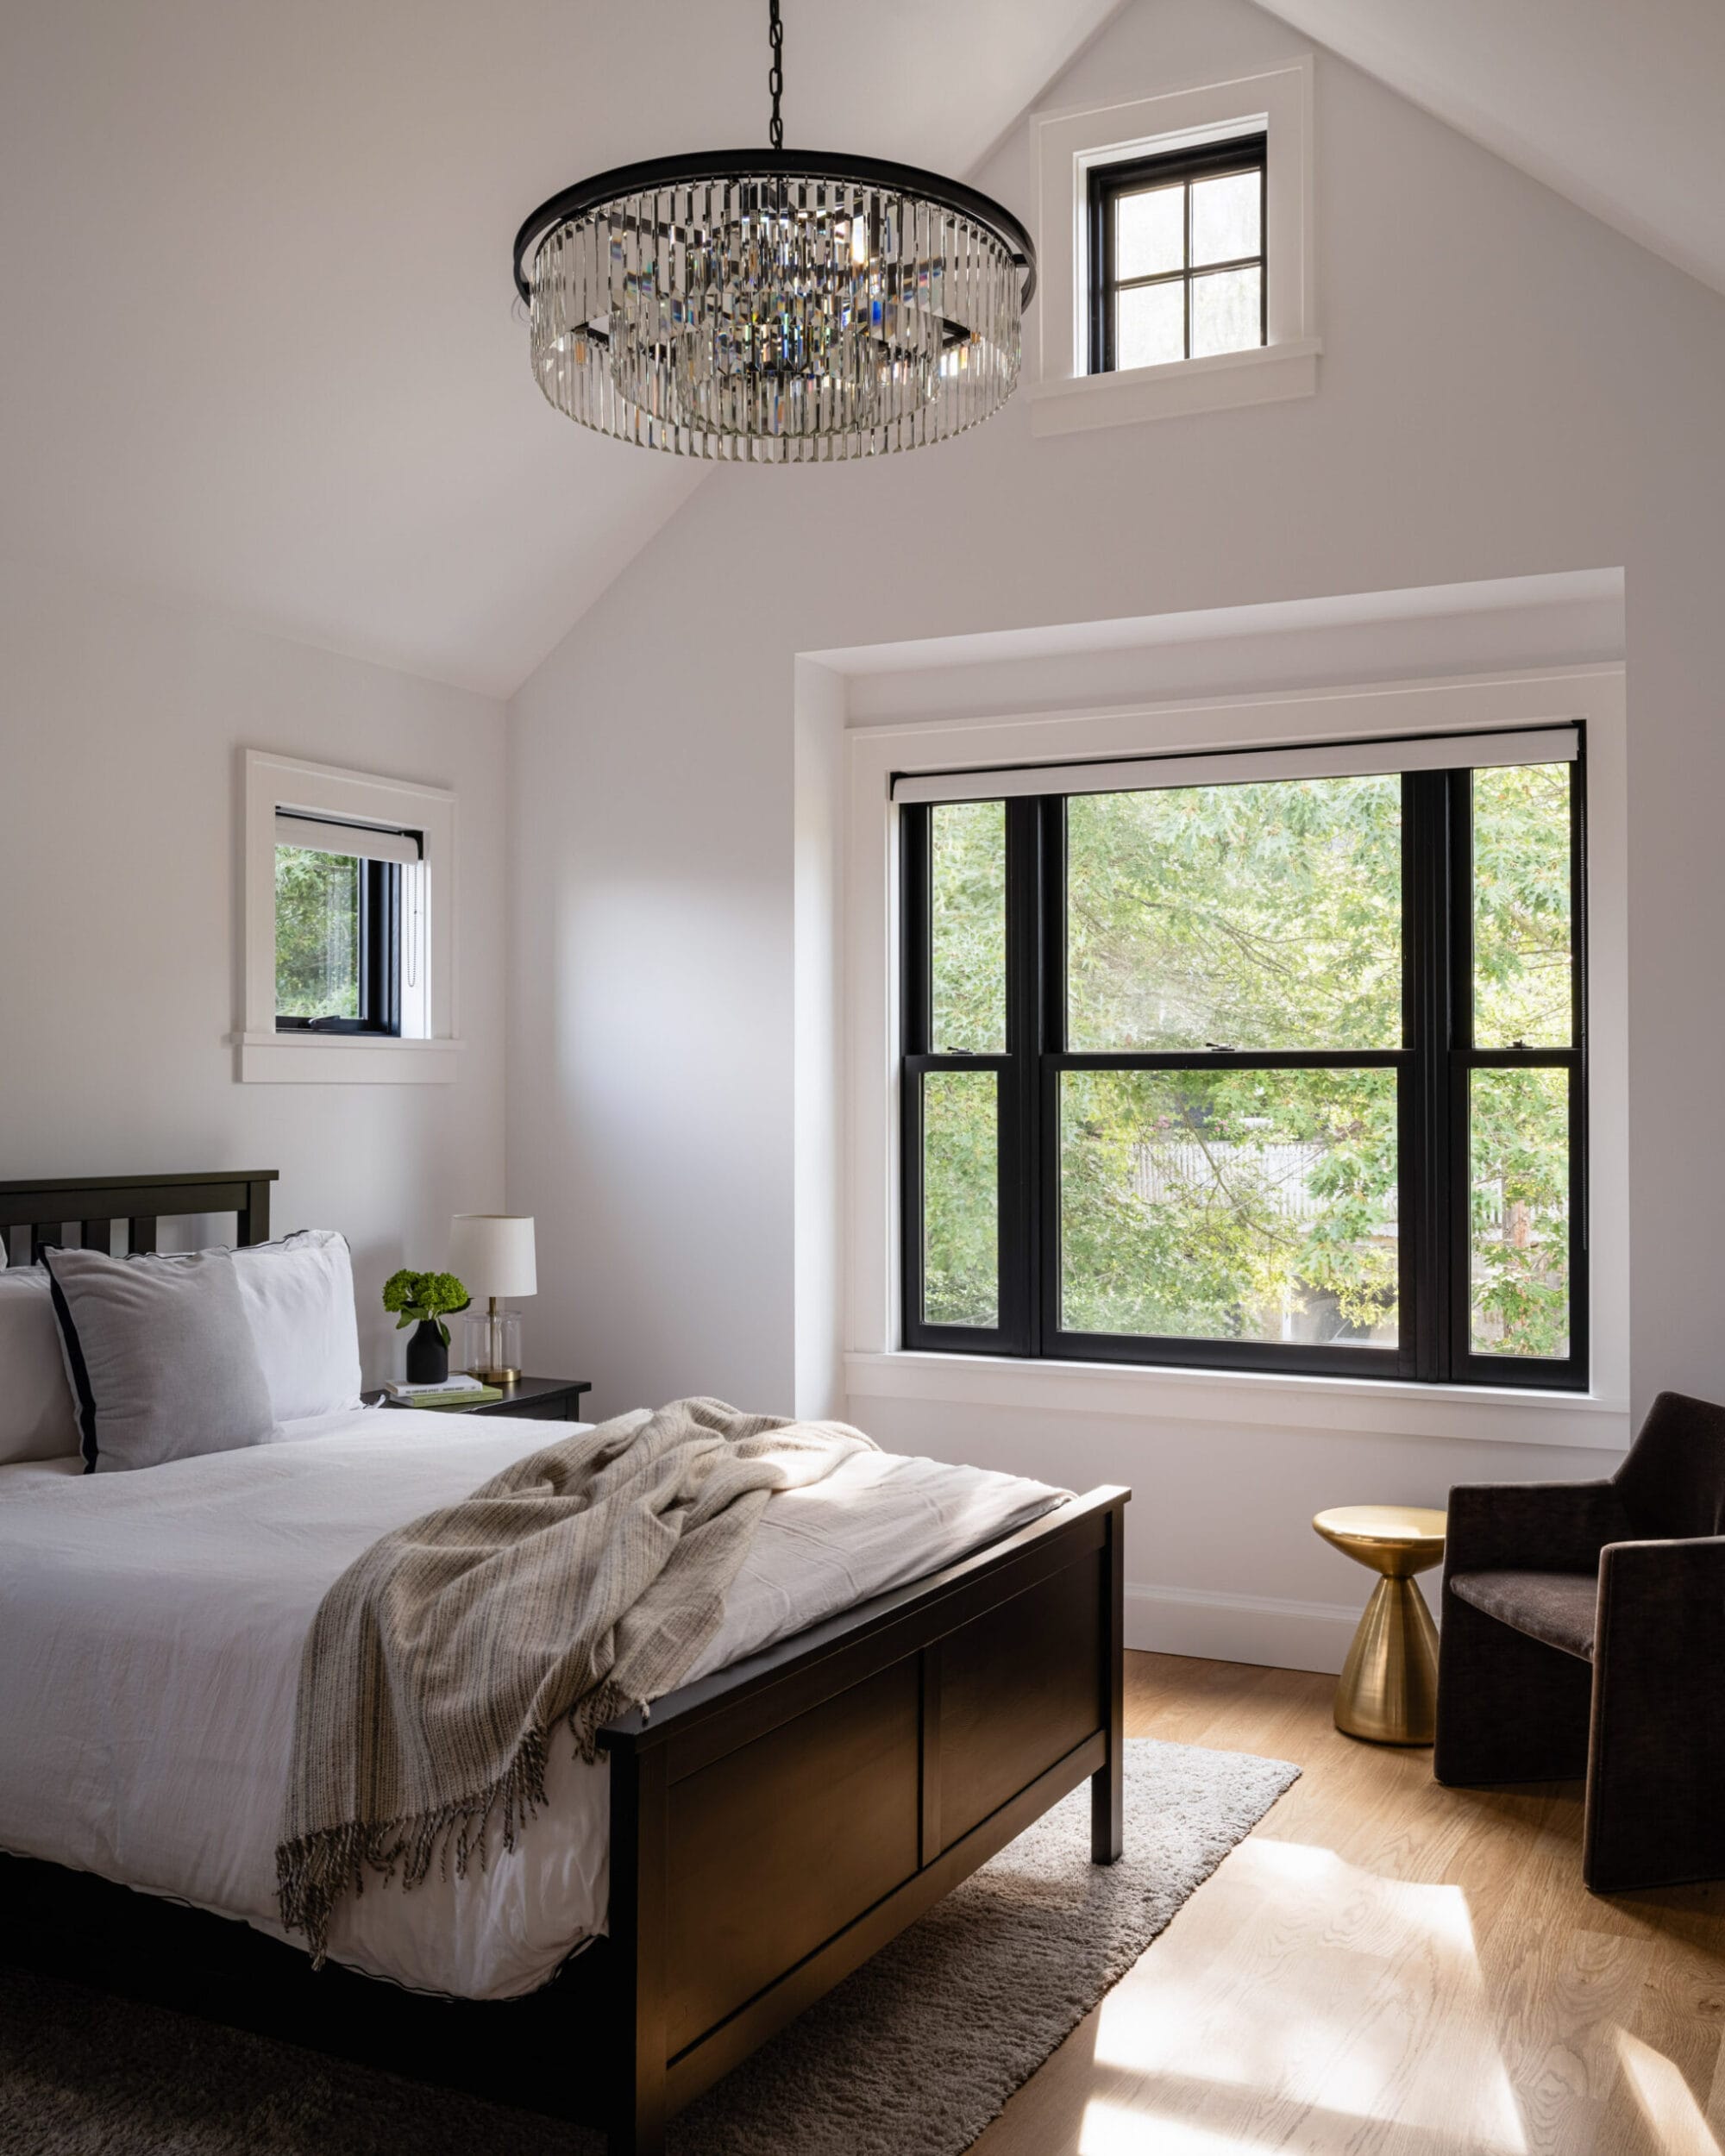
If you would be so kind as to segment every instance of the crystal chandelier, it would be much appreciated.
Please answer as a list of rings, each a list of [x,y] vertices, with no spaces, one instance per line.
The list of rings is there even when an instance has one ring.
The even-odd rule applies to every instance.
[[[698,458],[774,463],[863,457],[938,442],[986,418],[1011,395],[1019,368],[1022,311],[1035,288],[1034,247],[1019,221],[980,192],[932,172],[871,159],[782,148],[782,32],[778,0],[769,0],[771,148],[664,158],[618,167],[565,190],[535,210],[515,238],[514,280],[530,310],[532,369],[545,398],[568,417],[624,441]]]

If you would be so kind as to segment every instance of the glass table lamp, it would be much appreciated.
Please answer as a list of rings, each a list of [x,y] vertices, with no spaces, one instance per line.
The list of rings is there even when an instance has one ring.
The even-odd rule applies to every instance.
[[[486,1383],[515,1383],[522,1374],[519,1316],[501,1307],[504,1299],[536,1294],[534,1219],[530,1216],[463,1214],[452,1217],[448,1269],[464,1283],[475,1306],[484,1297],[487,1308],[470,1311],[467,1317],[466,1345],[468,1373]]]

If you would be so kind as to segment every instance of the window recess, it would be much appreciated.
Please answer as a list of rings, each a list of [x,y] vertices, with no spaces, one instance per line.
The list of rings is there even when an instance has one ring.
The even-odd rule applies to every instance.
[[[243,826],[244,961],[240,1023],[232,1037],[242,1083],[454,1083],[463,1044],[456,1025],[457,803],[448,789],[245,749]]]
[[[1099,375],[1259,348],[1268,342],[1267,136],[1261,133],[1089,167],[1088,174],[1089,373]]]
[[[411,991],[418,968],[423,835],[279,811],[274,818],[276,1028],[279,1031],[399,1036],[403,1030],[404,974]]]
[[[900,779],[902,1338],[913,1349],[1554,1388],[1587,1384],[1583,728],[1565,727]]]

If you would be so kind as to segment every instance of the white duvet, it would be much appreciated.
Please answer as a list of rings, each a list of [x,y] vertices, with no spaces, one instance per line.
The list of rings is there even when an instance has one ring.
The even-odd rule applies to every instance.
[[[515,1459],[584,1426],[370,1409],[289,1426],[279,1442],[108,1476],[82,1476],[75,1461],[0,1467],[0,1848],[70,1865],[248,1921],[276,1937],[274,1852],[302,1645],[323,1594],[350,1562],[386,1531],[467,1494]],[[608,1895],[606,1773],[558,1744],[548,1777],[549,1802],[510,1855],[494,1846],[487,1870],[459,1881],[433,1877],[411,1893],[375,1883],[336,1909],[329,1951],[349,1965],[421,1989],[475,1997],[512,1997],[542,1984],[581,1940],[604,1929]],[[693,1674],[706,1674],[875,1594],[922,1576],[1052,1508],[1063,1495],[1034,1482],[890,1454],[865,1453],[811,1489],[775,1494],[728,1601],[723,1629]]]

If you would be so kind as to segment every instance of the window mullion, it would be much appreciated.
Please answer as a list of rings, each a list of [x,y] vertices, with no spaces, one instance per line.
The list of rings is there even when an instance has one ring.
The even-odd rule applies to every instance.
[[[1037,1205],[1033,1251],[1036,1353],[1055,1352],[1061,1327],[1060,1278],[1062,1240],[1059,1134],[1059,1058],[1066,1049],[1068,1024],[1066,805],[1063,796],[1048,796],[1038,802],[1043,903],[1041,917],[1042,991],[1041,1034],[1033,1075],[1038,1149],[1034,1164]]]
[[[359,1030],[370,1030],[377,1025],[377,971],[374,940],[377,931],[376,881],[372,863],[362,861],[358,865],[357,888],[358,912],[356,947],[357,1006],[355,1019]]]
[[[1039,1069],[1044,1006],[1042,936],[1044,906],[1041,802],[1026,796],[1007,804],[1007,1062],[1000,1103],[1000,1249],[1002,1348],[1025,1355],[1038,1352],[1039,1331],[1035,1261],[1038,1241]]]
[[[1404,1336],[1411,1330],[1413,1376],[1426,1381],[1446,1380],[1452,1369],[1453,1288],[1458,1232],[1465,1243],[1466,1221],[1455,1219],[1455,1119],[1452,1102],[1452,812],[1449,774],[1410,772],[1404,775],[1404,1026],[1415,1056],[1414,1075],[1404,1089],[1399,1161],[1404,1181],[1399,1206],[1408,1248],[1401,1268],[1404,1294]]]
[[[923,1292],[924,1195],[921,1075],[911,1059],[927,1053],[930,1031],[930,837],[932,812],[925,805],[901,810],[899,833],[900,910],[900,1337],[906,1346],[919,1344],[923,1336]]]
[[[1442,774],[1448,830],[1446,854],[1450,878],[1446,919],[1448,935],[1449,1054],[1447,1057],[1447,1181],[1443,1202],[1450,1226],[1444,1282],[1447,1301],[1447,1357],[1441,1375],[1452,1382],[1467,1376],[1471,1357],[1472,1164],[1470,1127],[1471,1089],[1468,1069],[1476,1035],[1474,923],[1473,776],[1470,769],[1455,769]]]
[[[1571,1040],[1577,1056],[1570,1079],[1570,1347],[1574,1369],[1584,1376],[1591,1369],[1590,1070],[1588,1050],[1589,908],[1587,853],[1588,786],[1587,730],[1583,727],[1571,775]]]
[[[931,849],[932,812],[926,805],[905,807],[900,818],[900,1037],[902,1052],[906,1056],[927,1053],[931,1045]]]
[[[401,866],[392,862],[372,863],[377,880],[377,907],[380,921],[374,943],[377,1010],[375,1017],[384,1033],[398,1037],[401,1031]]]
[[[1397,1069],[1407,1060],[1408,1051],[1402,1049],[1363,1050],[1188,1050],[1161,1052],[1045,1050],[1063,1069],[1076,1070],[1208,1070],[1233,1069],[1276,1070]]]

